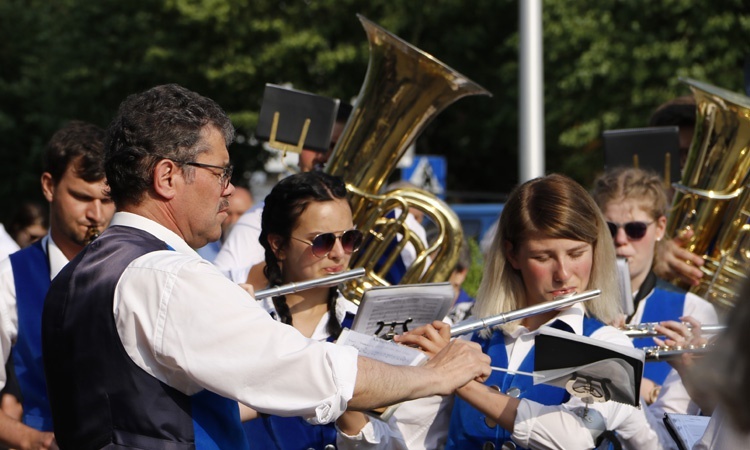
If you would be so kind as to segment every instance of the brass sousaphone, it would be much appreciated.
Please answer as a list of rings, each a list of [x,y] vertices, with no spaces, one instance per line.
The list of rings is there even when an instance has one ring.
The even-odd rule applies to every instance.
[[[348,282],[342,293],[356,302],[369,287],[388,284],[385,275],[408,242],[416,248],[416,258],[401,279],[401,284],[446,281],[456,264],[463,234],[460,222],[455,214],[446,204],[430,193],[417,189],[404,188],[380,193],[399,160],[429,122],[455,100],[470,95],[491,95],[488,91],[439,61],[361,16],[358,16],[368,35],[370,55],[366,77],[349,120],[326,166],[326,172],[343,178],[352,197],[354,225],[367,234],[362,250],[352,259],[351,267],[365,267],[367,275],[359,280]],[[436,238],[426,244],[404,224],[410,207],[421,210],[437,228]]]
[[[667,223],[667,236],[679,235],[691,229],[694,233],[686,248],[691,252],[704,258],[703,275],[700,284],[689,290],[724,309],[732,307],[740,291],[740,286],[750,270],[750,98],[715,86],[689,79],[681,79],[692,89],[696,102],[696,123],[694,135],[680,182],[673,185],[676,191]]]

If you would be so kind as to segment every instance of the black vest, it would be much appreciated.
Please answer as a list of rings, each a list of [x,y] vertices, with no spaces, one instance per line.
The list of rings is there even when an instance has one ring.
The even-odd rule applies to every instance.
[[[115,288],[126,267],[135,259],[150,252],[169,249],[167,244],[148,233],[137,229],[116,226],[108,229],[95,241],[78,254],[53,281],[47,296],[43,313],[42,334],[43,356],[53,417],[56,439],[61,448],[78,450],[135,448],[153,450],[195,449],[190,397],[161,382],[137,366],[125,351],[118,334],[112,311]]]

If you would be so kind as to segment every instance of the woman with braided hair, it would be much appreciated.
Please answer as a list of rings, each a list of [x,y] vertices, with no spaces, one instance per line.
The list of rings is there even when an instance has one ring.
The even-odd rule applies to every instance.
[[[352,253],[358,249],[363,239],[361,231],[355,229],[344,183],[341,179],[316,171],[291,175],[278,183],[266,198],[262,218],[262,229],[259,239],[265,251],[265,275],[272,286],[321,278],[347,270]],[[275,449],[310,448],[322,450],[336,448],[337,438],[369,442],[375,435],[381,446],[391,434],[386,423],[370,420],[362,412],[347,411],[332,425],[311,425],[302,419],[263,415],[245,423],[245,431],[253,448]],[[307,337],[324,341],[335,341],[344,326],[351,325],[357,306],[341,296],[336,287],[321,287],[261,300],[262,306],[276,319],[294,327]],[[398,448],[398,443],[392,442],[389,447],[381,448]]]

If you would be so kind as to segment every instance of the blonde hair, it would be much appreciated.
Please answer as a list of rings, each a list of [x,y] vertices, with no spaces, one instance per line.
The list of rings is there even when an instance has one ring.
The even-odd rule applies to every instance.
[[[602,295],[583,304],[589,315],[605,323],[610,323],[620,316],[620,295],[614,246],[609,230],[598,208],[588,193],[577,183],[564,175],[552,174],[526,182],[514,189],[503,209],[497,231],[488,254],[473,314],[478,317],[488,317],[529,306],[525,294],[524,282],[519,271],[514,270],[507,258],[505,242],[509,242],[514,249],[534,235],[540,234],[550,238],[582,241],[592,245],[593,258],[589,284],[585,289],[602,289]],[[507,332],[519,327],[519,322],[501,325]],[[491,330],[483,330],[482,336],[489,337]]]
[[[655,220],[667,214],[668,201],[662,178],[654,172],[630,167],[619,167],[606,172],[595,180],[592,196],[602,212],[612,201],[633,200],[641,203],[641,208]]]

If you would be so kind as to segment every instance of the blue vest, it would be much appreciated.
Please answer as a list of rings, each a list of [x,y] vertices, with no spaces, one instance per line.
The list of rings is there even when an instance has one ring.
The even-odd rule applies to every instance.
[[[37,242],[11,255],[10,259],[14,280],[18,318],[18,336],[12,355],[23,401],[23,422],[30,427],[42,431],[53,431],[52,416],[49,404],[42,357],[41,330],[41,320],[45,297],[50,285],[50,269],[48,257],[43,249],[41,241]]]
[[[334,423],[319,425],[313,425],[299,417],[283,417],[263,414],[256,419],[243,423],[243,427],[251,448],[267,450],[281,450],[306,449],[325,450],[328,445],[335,448],[337,432]],[[341,325],[345,328],[350,328],[355,315],[348,311]],[[327,341],[332,342],[332,336]]]
[[[683,316],[686,293],[672,292],[656,287],[646,301],[641,321],[641,323],[658,322],[669,320],[679,321],[681,316]],[[648,362],[644,368],[644,377],[651,380],[660,385],[663,383],[668,374],[671,370],[671,366],[666,362]],[[652,338],[640,338],[638,339],[633,339],[633,345],[637,348],[651,347],[656,345]]]
[[[237,402],[205,390],[191,397],[161,382],[137,366],[125,351],[116,328],[112,312],[115,288],[127,266],[134,260],[150,252],[170,249],[166,244],[145,231],[132,228],[115,226],[108,229],[95,241],[80,252],[53,281],[48,293],[42,319],[42,343],[56,438],[61,448],[80,449],[200,450],[209,449],[248,449],[241,429]]]
[[[488,426],[485,415],[457,396],[452,411],[446,450],[461,449],[482,449],[487,442],[493,443],[495,448],[500,449],[505,441],[511,441],[511,433],[498,425]],[[542,384],[534,385],[532,377],[525,375],[516,375],[494,370],[485,384],[489,386],[497,386],[503,394],[512,388],[518,389],[520,393],[519,398],[531,400],[546,405],[559,405],[568,401],[570,396],[564,388]],[[479,343],[486,354],[491,357],[492,366],[508,367],[508,358],[506,350],[504,335],[501,331],[495,331],[489,339],[482,339],[476,332],[471,340]],[[583,335],[588,336],[604,325],[596,319],[585,317],[583,323]],[[532,348],[519,367],[518,371],[533,372],[535,348]],[[568,325],[558,319],[550,326],[572,332],[573,331]]]

